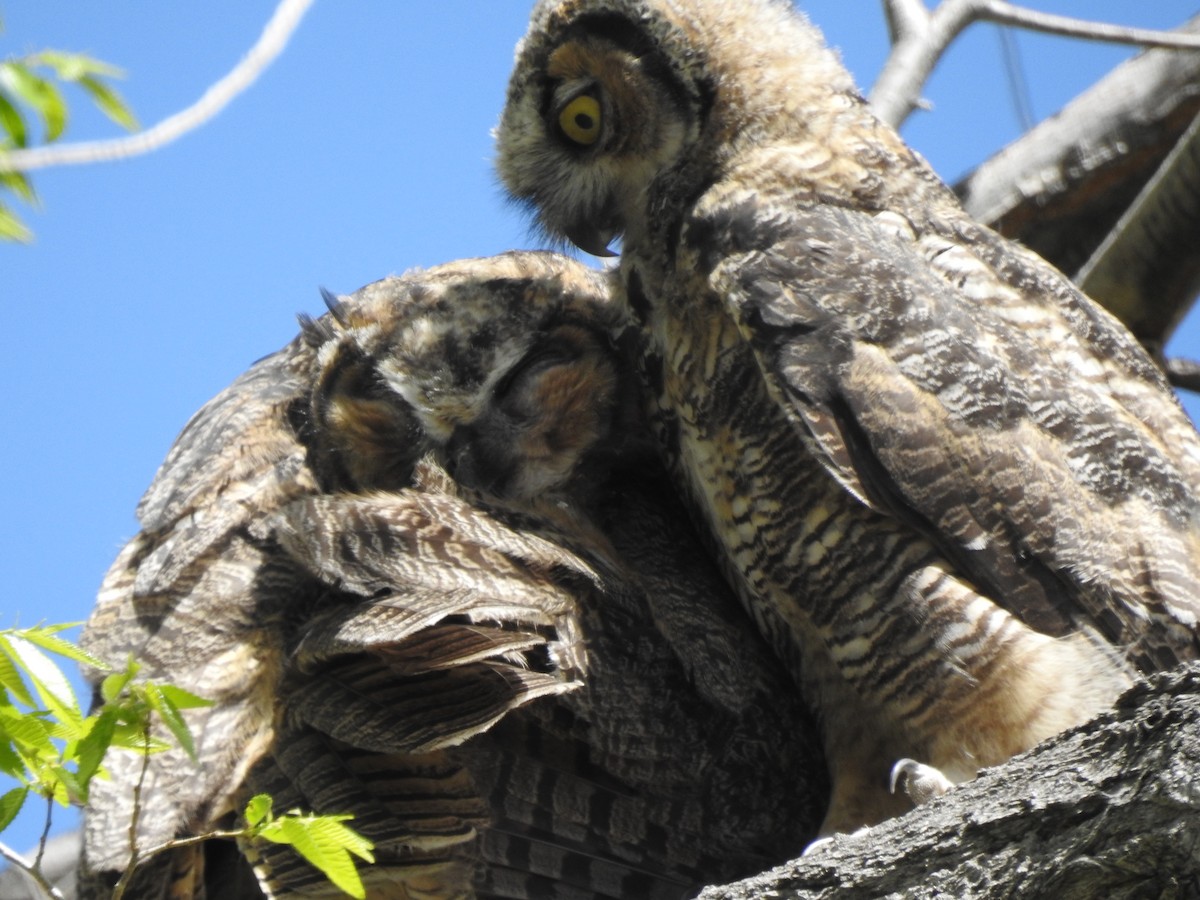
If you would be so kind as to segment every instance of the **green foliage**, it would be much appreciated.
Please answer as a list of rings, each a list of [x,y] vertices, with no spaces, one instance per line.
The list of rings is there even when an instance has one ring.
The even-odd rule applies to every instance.
[[[260,839],[282,844],[290,845],[340,889],[354,898],[365,898],[365,891],[351,854],[369,862],[373,862],[373,844],[343,824],[353,817],[346,815],[312,816],[294,809],[279,817],[273,816],[271,796],[260,794],[252,798],[246,806],[244,814],[247,824],[246,835],[251,839]]]
[[[68,106],[60,85],[73,85],[81,89],[106,116],[125,129],[132,131],[140,127],[127,104],[109,82],[124,75],[118,68],[85,55],[54,50],[43,51],[0,61],[0,155],[9,150],[30,147],[30,119],[40,121],[42,143],[50,144],[61,138],[68,124]],[[20,171],[2,171],[0,175],[0,192],[7,190],[29,205],[36,205],[37,199],[30,180]],[[30,241],[32,234],[10,208],[0,201],[0,240]]]
[[[0,795],[0,833],[12,823],[31,793],[54,805],[86,804],[91,779],[104,776],[102,761],[110,746],[141,753],[159,753],[173,746],[151,734],[151,720],[157,716],[180,747],[195,759],[195,746],[182,711],[212,704],[177,686],[136,679],[141,666],[131,657],[122,670],[114,671],[59,634],[77,623],[0,630],[0,771],[17,785]],[[350,815],[317,816],[293,810],[276,817],[269,795],[256,795],[245,808],[246,827],[242,831],[221,834],[290,845],[342,890],[358,899],[366,896],[351,854],[371,862],[373,845],[344,824]],[[108,673],[99,684],[101,707],[86,717],[69,682],[50,654]],[[152,855],[195,840],[183,839],[143,850],[131,863],[131,869]]]

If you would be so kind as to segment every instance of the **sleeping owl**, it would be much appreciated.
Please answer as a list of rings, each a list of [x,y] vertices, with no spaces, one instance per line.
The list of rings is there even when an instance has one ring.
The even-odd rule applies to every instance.
[[[92,654],[118,665],[132,651],[149,677],[172,681],[214,700],[214,707],[187,712],[199,759],[175,752],[148,757],[141,797],[139,848],[231,823],[249,796],[267,791],[277,808],[354,814],[352,825],[375,843],[375,863],[362,869],[369,896],[688,896],[701,885],[750,873],[794,855],[815,832],[825,800],[824,768],[808,713],[704,551],[650,452],[623,342],[624,310],[610,301],[606,277],[552,254],[517,253],[465,261],[379,281],[340,301],[284,349],[258,363],[199,412],[182,432],[138,510],[144,527],[113,564],[82,642]],[[138,896],[341,896],[287,846],[242,841],[235,851],[216,842],[163,854],[147,863],[133,887]],[[142,775],[142,757],[113,752],[106,761],[113,780],[95,789],[85,820],[84,896],[104,896],[127,859],[132,786]]]
[[[619,237],[623,302],[641,327],[640,370],[650,397],[652,429],[674,480],[700,527],[713,539],[747,609],[818,714],[834,789],[823,832],[848,830],[903,810],[909,802],[889,794],[891,769],[903,759],[931,765],[952,782],[961,780],[1105,709],[1136,674],[1200,656],[1200,506],[1200,440],[1154,365],[1124,329],[1043,260],[972,221],[928,166],[874,116],[816,30],[783,0],[542,0],[519,48],[497,137],[499,174],[547,233],[601,255]]]

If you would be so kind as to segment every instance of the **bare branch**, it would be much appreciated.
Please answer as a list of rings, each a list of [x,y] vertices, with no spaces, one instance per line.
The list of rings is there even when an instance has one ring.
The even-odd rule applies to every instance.
[[[63,894],[47,880],[39,868],[25,859],[22,855],[12,849],[0,841],[0,854],[14,866],[18,868],[26,874],[46,896],[58,900],[64,900]]]
[[[704,889],[700,900],[749,900],[766,896],[796,900],[842,900],[860,897],[904,897],[908,900],[1011,897],[1112,898],[1200,896],[1200,833],[1195,828],[1200,802],[1196,774],[1200,759],[1200,665],[1194,664],[1138,683],[1096,720],[1056,737],[903,816],[854,834],[839,836],[817,852],[736,884]]]
[[[922,0],[883,0],[885,18],[887,23],[890,41],[894,44],[907,37],[920,33],[929,27],[931,14]]]
[[[898,36],[894,48],[870,95],[871,102],[880,118],[898,127],[919,104],[920,92],[939,59],[961,31],[974,22],[985,21],[1078,38],[1174,49],[1200,49],[1200,35],[1126,27],[1039,12],[1014,5],[1004,0],[945,0],[930,13],[926,25],[920,26],[920,19],[898,0],[893,0],[887,7],[889,22]]]
[[[1200,36],[1172,31],[1136,28],[1052,14],[1024,8],[1002,0],[973,0],[972,5],[978,7],[977,19],[1021,27],[1030,30],[1097,41],[1170,49],[1200,49]]]
[[[1164,366],[1169,381],[1173,387],[1197,393],[1200,393],[1200,363],[1192,360],[1177,358],[1169,358],[1164,361]]]
[[[1196,136],[1184,141],[1185,131],[1200,114],[1200,52],[1152,50],[1124,62],[1065,107],[983,163],[955,188],[970,215],[1030,248],[1066,273],[1078,272],[1125,215],[1138,217],[1121,228],[1122,238],[1104,253],[1117,254],[1108,265],[1095,264],[1084,290],[1115,313],[1139,339],[1158,354],[1200,289],[1200,259],[1193,249],[1200,244],[1200,154]],[[1152,202],[1138,200],[1138,193],[1156,179]],[[1200,33],[1200,15],[1182,26],[1194,34]],[[1175,162],[1165,164],[1174,147]]]
[[[1161,307],[1165,299],[1175,296],[1194,297],[1200,285],[1200,260],[1194,250],[1200,243],[1200,116],[1198,114],[1170,154],[1074,279],[1081,289],[1125,320],[1133,320],[1149,301]],[[1162,323],[1161,343],[1165,344],[1187,308],[1181,305],[1172,318]],[[1176,266],[1163,261],[1178,259]]]
[[[27,171],[59,165],[88,163],[126,158],[146,153],[164,146],[213,118],[236,96],[250,86],[285,47],[313,0],[282,0],[254,46],[230,72],[214,84],[191,106],[161,121],[147,130],[131,136],[112,140],[60,144],[0,153],[0,171]]]

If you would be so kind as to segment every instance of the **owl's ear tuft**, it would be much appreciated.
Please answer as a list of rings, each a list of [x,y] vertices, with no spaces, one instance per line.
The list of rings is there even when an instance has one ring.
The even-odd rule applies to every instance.
[[[321,286],[320,291],[323,300],[327,308],[334,319],[340,325],[347,328],[349,324],[348,316],[344,304],[336,294]]]
[[[332,323],[324,319],[314,319],[309,315],[302,313],[296,316],[301,330],[301,337],[305,344],[314,349],[318,348],[336,337]]]

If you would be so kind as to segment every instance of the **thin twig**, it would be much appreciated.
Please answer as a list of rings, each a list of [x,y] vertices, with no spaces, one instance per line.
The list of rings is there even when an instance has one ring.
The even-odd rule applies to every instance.
[[[1022,132],[1030,130],[1035,125],[1031,96],[1012,29],[1008,27],[1000,27],[996,29],[1001,48],[1002,57],[1014,107]]]
[[[28,862],[22,855],[13,850],[2,842],[0,842],[0,855],[26,874],[46,896],[58,900],[64,900],[64,895],[52,884],[48,881],[37,866]]]
[[[87,163],[127,158],[155,150],[175,140],[214,117],[237,95],[250,86],[286,46],[292,34],[313,0],[281,0],[255,45],[230,72],[214,84],[191,106],[161,121],[147,130],[131,136],[109,140],[60,144],[0,153],[0,171],[29,171],[50,166]]]
[[[954,39],[971,23],[983,21],[1078,38],[1174,49],[1200,49],[1200,34],[1133,28],[1033,11],[1002,0],[943,0],[924,21],[913,15],[899,16],[902,7],[894,6],[892,19],[897,33],[895,45],[869,97],[879,117],[898,127],[918,105],[921,91],[934,67]]]
[[[33,864],[40,871],[52,823],[53,801],[52,795],[45,798],[46,804],[46,814],[42,834],[38,845],[37,854]]]
[[[977,19],[1020,27],[1041,32],[1098,41],[1170,49],[1200,49],[1200,35],[1171,31],[1130,27],[1052,14],[1017,6],[1004,0],[973,0],[973,4],[979,9]]]
[[[141,795],[149,765],[150,749],[150,714],[148,711],[143,730],[143,757],[139,777],[133,788],[133,799],[129,832],[129,861],[112,893],[113,900],[120,900],[137,867],[140,863],[137,839],[137,831],[140,819],[141,807]]]

